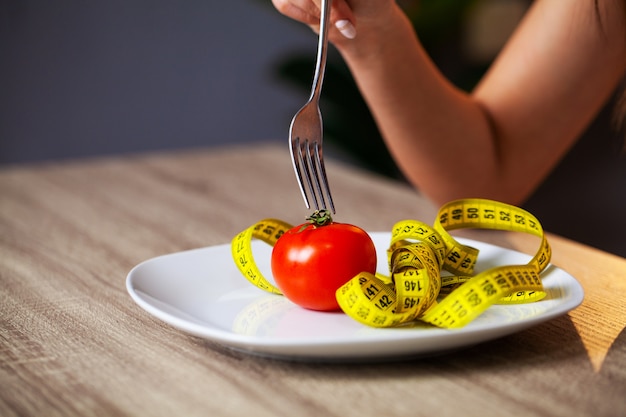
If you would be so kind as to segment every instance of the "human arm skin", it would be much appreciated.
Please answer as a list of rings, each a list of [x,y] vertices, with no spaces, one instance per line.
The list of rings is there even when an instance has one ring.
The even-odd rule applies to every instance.
[[[441,203],[457,198],[474,197],[491,198],[520,205],[545,178],[592,120],[618,84],[626,69],[626,6],[623,0],[566,0],[537,0],[485,76],[471,93],[462,92],[445,79],[423,50],[411,24],[395,2],[390,0],[334,0],[331,21],[348,20],[356,27],[356,38],[348,39],[331,29],[330,38],[348,65],[394,159],[409,181],[436,202]],[[274,0],[275,6],[286,15],[315,27],[319,7],[309,0]]]

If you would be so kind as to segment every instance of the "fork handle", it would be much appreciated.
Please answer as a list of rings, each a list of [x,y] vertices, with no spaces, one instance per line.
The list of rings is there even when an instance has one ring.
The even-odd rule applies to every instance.
[[[322,0],[321,5],[320,28],[320,33],[318,39],[318,46],[316,64],[315,73],[313,81],[311,95],[309,101],[318,100],[320,95],[323,81],[327,58],[328,40],[328,17],[329,17],[332,0]]]

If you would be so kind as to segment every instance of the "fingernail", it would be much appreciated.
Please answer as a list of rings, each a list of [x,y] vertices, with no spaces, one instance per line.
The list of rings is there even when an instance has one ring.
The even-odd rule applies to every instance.
[[[336,28],[338,29],[343,36],[349,39],[354,39],[356,36],[356,30],[355,28],[349,20],[340,20],[335,23]]]

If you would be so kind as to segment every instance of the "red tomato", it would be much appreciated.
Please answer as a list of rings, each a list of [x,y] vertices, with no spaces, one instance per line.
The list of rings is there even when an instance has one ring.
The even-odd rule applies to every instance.
[[[289,300],[307,309],[326,311],[338,310],[339,308],[335,295],[336,290],[356,275],[362,272],[375,273],[377,264],[376,251],[372,240],[365,231],[354,225],[333,222],[329,216],[328,223],[321,225],[306,223],[295,227],[283,234],[276,243],[272,251],[271,268],[277,286]]]

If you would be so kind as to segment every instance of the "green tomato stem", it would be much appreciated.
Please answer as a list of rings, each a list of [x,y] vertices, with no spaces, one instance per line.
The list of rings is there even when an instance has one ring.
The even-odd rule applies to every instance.
[[[306,219],[308,223],[313,225],[316,227],[320,227],[332,223],[332,219],[331,214],[329,210],[324,209],[322,210],[317,210],[310,215]],[[306,222],[300,230],[300,231],[304,230],[308,226]]]

